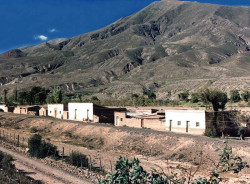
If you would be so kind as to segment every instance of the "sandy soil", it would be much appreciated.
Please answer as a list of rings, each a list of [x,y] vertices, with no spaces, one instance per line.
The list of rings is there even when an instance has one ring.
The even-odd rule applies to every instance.
[[[14,151],[5,148],[1,146],[0,145],[0,150],[8,154],[12,155],[15,160],[15,164],[17,169],[22,170],[28,173],[27,175],[46,184],[89,184],[92,183],[86,180],[80,179],[63,171],[49,166],[44,164],[38,160],[35,160],[24,156]]]

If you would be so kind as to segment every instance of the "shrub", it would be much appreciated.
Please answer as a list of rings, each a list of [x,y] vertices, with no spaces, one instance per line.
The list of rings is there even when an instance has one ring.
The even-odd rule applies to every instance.
[[[211,128],[207,128],[205,131],[204,135],[208,137],[214,138],[217,137],[217,134],[215,130]]]
[[[72,152],[66,160],[66,162],[72,165],[79,167],[88,167],[88,160],[87,156],[78,152]]]
[[[29,138],[28,143],[29,152],[30,156],[32,156],[38,158],[44,158],[48,156],[52,156],[57,157],[59,156],[57,149],[58,148],[50,143],[46,143],[45,141],[42,141],[42,136],[38,134],[36,134]]]
[[[246,102],[248,102],[250,98],[250,92],[246,90],[244,90],[241,95],[242,99]]]
[[[36,127],[32,127],[30,130],[31,133],[37,133],[38,131]]]
[[[232,92],[231,90],[230,97],[231,102],[239,102],[241,100],[240,95],[238,90],[233,90]]]
[[[188,101],[189,93],[187,92],[183,92],[179,94],[178,95],[179,99],[182,101],[186,101],[187,102]]]
[[[198,103],[199,101],[199,97],[198,93],[193,93],[192,92],[190,101],[193,103]]]

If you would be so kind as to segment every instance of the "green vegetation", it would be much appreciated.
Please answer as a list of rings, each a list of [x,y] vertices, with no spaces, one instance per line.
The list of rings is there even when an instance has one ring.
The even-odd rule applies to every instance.
[[[73,152],[69,155],[70,156],[66,158],[66,162],[77,167],[88,167],[89,163],[88,165],[88,160],[87,156],[81,153],[77,152]]]
[[[44,88],[37,86],[35,86],[31,88],[31,90],[24,91],[20,92],[19,93],[17,98],[20,105],[27,105],[42,104],[46,103],[47,93],[48,95],[48,90],[47,90]]]
[[[17,171],[14,164],[12,162],[14,161],[11,155],[6,154],[0,151],[0,183],[3,184],[11,184],[15,183],[26,184],[30,184],[39,183],[38,181],[34,181],[30,178],[26,176],[25,175],[24,173],[20,172]]]
[[[47,143],[44,141],[42,141],[42,136],[38,134],[35,134],[29,138],[28,143],[29,152],[30,156],[32,156],[38,158],[44,158],[49,156],[58,157],[59,157],[58,150],[57,152],[57,147],[51,144],[52,143]]]
[[[188,101],[189,93],[187,92],[183,92],[179,94],[178,93],[179,100],[182,101],[186,101],[187,102]]]
[[[230,98],[231,102],[237,102],[241,101],[241,99],[240,94],[238,90],[234,90],[230,92]]]
[[[246,102],[248,102],[250,98],[250,92],[246,90],[244,90],[241,95],[242,99]]]
[[[115,165],[115,171],[107,175],[105,179],[99,179],[98,184],[112,184],[116,183],[129,184],[168,184],[175,183],[182,184],[186,183],[195,184],[218,184],[222,182],[224,178],[221,178],[221,174],[229,173],[232,172],[236,174],[242,171],[245,167],[249,167],[246,162],[242,160],[242,158],[232,153],[232,148],[226,145],[219,154],[219,163],[215,164],[216,168],[213,169],[208,178],[199,177],[199,179],[194,179],[194,175],[198,172],[193,173],[189,171],[185,168],[177,167],[176,170],[170,169],[170,173],[160,173],[153,169],[150,173],[144,170],[140,164],[139,160],[135,158],[131,161],[125,158],[121,157],[118,160]]]

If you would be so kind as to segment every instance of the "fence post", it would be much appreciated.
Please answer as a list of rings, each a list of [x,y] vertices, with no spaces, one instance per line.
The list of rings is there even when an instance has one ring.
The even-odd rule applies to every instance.
[[[19,146],[19,134],[17,137],[17,146]]]
[[[62,161],[64,158],[64,146],[62,149]]]
[[[102,166],[101,157],[99,158],[100,162],[100,169],[102,172]]]
[[[113,172],[112,169],[112,163],[110,159],[111,172],[112,173]]]

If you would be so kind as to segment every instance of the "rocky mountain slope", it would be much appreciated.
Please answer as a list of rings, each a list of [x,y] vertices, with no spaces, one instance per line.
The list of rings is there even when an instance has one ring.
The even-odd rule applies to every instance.
[[[22,89],[37,85],[48,87],[61,86],[66,92],[73,92],[78,91],[95,93],[105,97],[120,97],[135,93],[142,93],[148,90],[154,90],[159,98],[164,98],[171,93],[172,95],[185,90],[196,90],[204,85],[217,87],[227,91],[234,89],[250,89],[250,7],[236,7],[166,0],[162,0],[153,3],[137,13],[121,19],[102,29],[68,39],[60,39],[34,46],[17,49],[0,55],[0,90],[17,88]]]

